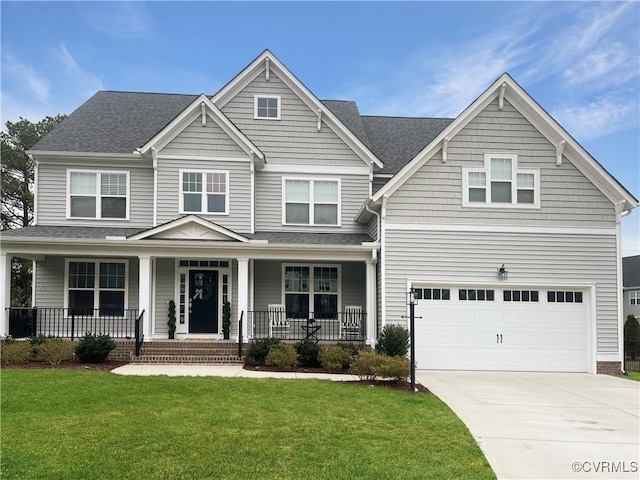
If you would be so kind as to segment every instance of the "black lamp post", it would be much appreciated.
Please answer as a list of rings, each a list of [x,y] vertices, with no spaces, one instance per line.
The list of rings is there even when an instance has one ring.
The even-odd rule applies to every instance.
[[[411,287],[409,292],[410,322],[410,386],[411,394],[415,392],[415,323],[415,291],[413,287]]]

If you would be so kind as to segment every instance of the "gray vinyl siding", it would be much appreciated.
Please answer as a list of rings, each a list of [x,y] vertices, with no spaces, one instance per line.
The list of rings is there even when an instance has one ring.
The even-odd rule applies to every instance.
[[[377,238],[378,232],[378,217],[374,216],[372,220],[367,224],[366,229],[366,233],[373,239],[377,241],[380,240]]]
[[[455,283],[459,282],[497,285],[501,287],[509,285],[577,285],[594,284],[596,288],[597,351],[613,353],[618,351],[618,322],[616,272],[616,235],[522,234],[512,233],[426,232],[399,230],[391,230],[386,232],[386,323],[405,323],[407,281],[438,281]],[[504,263],[509,273],[509,280],[503,283],[498,283],[496,270]]]
[[[284,163],[318,165],[362,166],[363,162],[324,122],[320,132],[317,131],[317,114],[304,104],[272,71],[269,82],[265,80],[264,72],[260,74],[222,108],[223,113],[264,152],[269,163]],[[281,95],[281,120],[254,119],[254,95]]]
[[[267,172],[260,172],[256,176],[256,231],[287,231],[328,232],[359,233],[364,233],[364,226],[355,222],[354,218],[368,195],[368,177],[364,175],[348,175],[338,176],[329,174],[323,175],[313,175],[287,174]],[[283,225],[283,178],[299,178],[310,179],[317,178],[341,180],[341,227],[323,226],[315,226]]]
[[[251,180],[248,161],[210,161],[195,158],[189,160],[159,159],[158,174],[158,224],[163,224],[185,214],[179,213],[180,185],[181,180],[179,173],[180,169],[195,171],[211,170],[216,171],[227,171],[229,175],[229,215],[211,215],[199,212],[197,215],[225,227],[240,233],[249,233],[251,224]]]
[[[449,141],[448,148],[448,161],[442,164],[441,151],[431,159],[389,198],[387,205],[387,218],[394,223],[469,224],[539,225],[615,227],[614,205],[565,157],[561,166],[555,166],[555,147],[538,131],[506,100],[503,111],[498,111],[497,100],[491,104]],[[541,209],[463,207],[463,167],[484,168],[484,153],[502,153],[517,153],[518,169],[538,169],[539,173]]]
[[[283,296],[283,264],[321,265],[324,263],[289,262],[259,260],[255,262],[254,303],[254,311],[266,311],[269,304],[275,304],[284,303]],[[343,310],[345,305],[360,305],[366,311],[366,272],[364,263],[350,262],[341,263],[341,289],[340,295],[341,301],[340,306]]]
[[[75,165],[56,165],[41,163],[38,168],[38,181],[39,185],[37,199],[38,225],[45,225],[108,226],[123,227],[152,227],[153,215],[153,170],[141,168],[129,169],[130,192],[129,205],[129,220],[97,219],[66,219],[67,195],[67,173],[68,169],[77,170],[89,170],[98,172],[115,171],[127,171],[127,168],[94,166],[87,167]]]
[[[63,308],[65,304],[65,259],[74,257],[52,256],[47,256],[45,260],[37,262],[36,273],[35,297],[33,301],[34,306],[44,308]],[[114,261],[121,260],[128,260],[128,309],[134,309],[138,308],[139,274],[137,258],[116,257],[112,258],[100,257],[100,260]],[[91,258],[85,257],[81,257],[84,259],[92,260]]]
[[[197,118],[179,134],[166,146],[161,150],[160,154],[170,154],[204,156],[246,157],[246,153],[218,126],[210,116],[208,116],[206,126],[202,126],[199,112]]]
[[[168,328],[167,324],[168,318],[168,300],[175,300],[175,284],[176,280],[175,273],[175,260],[172,258],[156,258],[155,277],[155,297],[154,302],[155,324],[155,334],[164,334],[168,335]],[[179,317],[178,311],[176,316]]]

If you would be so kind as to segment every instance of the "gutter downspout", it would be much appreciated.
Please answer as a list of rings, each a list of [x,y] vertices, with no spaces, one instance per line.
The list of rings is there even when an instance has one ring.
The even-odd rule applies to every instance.
[[[153,227],[157,226],[157,210],[158,192],[157,185],[158,163],[158,159],[156,147],[152,147],[151,150],[153,161],[154,180],[153,187]]]
[[[386,295],[384,295],[386,283],[386,234],[385,232],[386,214],[388,195],[385,194],[382,199],[380,230],[380,237],[381,253],[380,258],[381,264],[380,268],[381,278],[381,303],[380,328],[382,329],[386,324]]]
[[[621,359],[621,371],[625,374],[624,341],[624,324],[625,322],[623,310],[624,293],[623,289],[622,272],[622,259],[621,224],[622,218],[630,213],[632,210],[624,210],[625,201],[620,201],[615,204],[616,218],[616,272],[617,280],[616,285],[617,289],[618,317],[618,348]],[[596,363],[596,374],[597,372],[597,361]]]

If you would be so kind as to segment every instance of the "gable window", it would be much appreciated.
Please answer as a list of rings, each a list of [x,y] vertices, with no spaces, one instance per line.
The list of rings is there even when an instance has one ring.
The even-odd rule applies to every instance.
[[[519,169],[517,165],[517,154],[486,154],[483,169],[463,168],[463,206],[481,206],[500,207],[515,206],[519,208],[539,208],[539,171]]]
[[[100,316],[123,316],[126,308],[127,268],[127,261],[99,261],[76,260],[67,262],[67,303],[69,310],[69,314],[78,315],[93,315],[96,310]]]
[[[629,296],[629,304],[632,305],[640,305],[640,291],[630,291]]]
[[[254,98],[254,119],[268,119],[279,120],[281,117],[281,97],[276,95],[256,95]]]
[[[189,213],[228,214],[228,173],[211,171],[204,172],[190,171],[180,171],[181,184],[180,213]]]
[[[68,190],[67,213],[68,218],[120,219],[128,219],[128,172],[108,172],[80,171],[68,170]]]
[[[338,306],[338,294],[339,270],[337,266],[303,266],[292,265],[285,266],[284,279],[285,307],[287,318],[306,318],[310,315],[315,319],[330,318],[337,318]]]
[[[314,225],[339,225],[339,200],[340,182],[332,180],[283,179],[284,198],[283,219],[283,224]]]

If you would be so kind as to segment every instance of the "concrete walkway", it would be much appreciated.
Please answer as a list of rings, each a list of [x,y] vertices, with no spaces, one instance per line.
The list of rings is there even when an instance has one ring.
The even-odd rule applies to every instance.
[[[546,373],[417,371],[417,379],[446,403],[462,420],[476,439],[499,479],[640,479],[640,382],[603,375]]]
[[[356,376],[341,374],[311,373],[285,372],[279,372],[247,370],[240,365],[224,366],[190,365],[186,364],[180,365],[171,364],[171,365],[156,364],[152,365],[142,364],[129,364],[112,370],[112,373],[123,375],[151,376],[155,375],[178,376],[207,376],[230,377],[265,378],[304,379],[322,379],[336,381],[348,381],[359,380]]]

